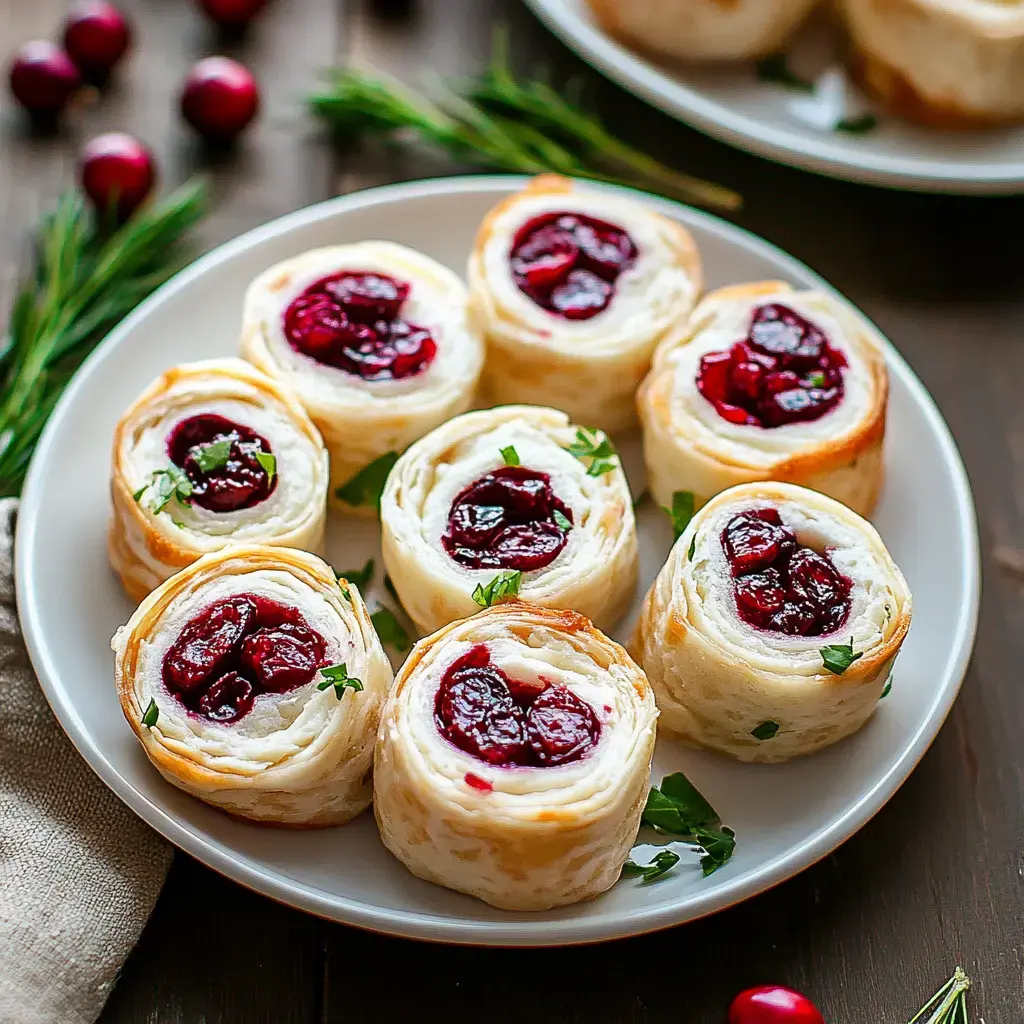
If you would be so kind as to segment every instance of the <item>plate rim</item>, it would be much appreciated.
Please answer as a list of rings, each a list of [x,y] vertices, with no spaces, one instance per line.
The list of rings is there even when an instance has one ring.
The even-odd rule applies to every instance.
[[[563,0],[523,0],[538,19],[569,48],[607,78],[659,110],[717,140],[781,164],[846,181],[907,190],[962,195],[1012,195],[1024,192],[1024,159],[1014,162],[979,162],[945,161],[874,154],[858,157],[837,156],[829,141],[800,138],[740,113],[673,78],[584,19]]]
[[[29,561],[37,530],[34,509],[41,503],[41,469],[87,372],[110,357],[123,337],[169,294],[182,290],[208,270],[269,239],[331,217],[368,206],[470,192],[500,196],[525,185],[527,176],[474,175],[430,179],[380,186],[332,198],[279,217],[223,243],[190,264],[145,301],[102,341],[83,363],[56,406],[41,437],[25,482],[15,537],[15,579],[18,614],[30,660],[55,717],[85,761],[128,806],[167,839],[218,872],[273,899],[326,918],[390,935],[467,945],[538,946],[581,944],[639,935],[691,921],[726,908],[777,885],[825,857],[854,834],[884,806],[916,766],[939,731],[958,694],[970,660],[978,624],[981,572],[977,521],[967,473],[955,442],[932,397],[894,346],[887,342],[887,359],[901,374],[937,439],[952,474],[964,555],[963,576],[966,584],[946,673],[916,731],[904,741],[902,752],[876,784],[819,831],[766,864],[732,880],[711,894],[663,903],[626,916],[619,911],[557,921],[533,921],[522,915],[499,921],[468,920],[412,911],[383,910],[286,876],[271,868],[234,857],[230,848],[176,817],[138,790],[114,766],[92,738],[73,703],[64,699],[65,692],[46,644]],[[845,303],[849,301],[811,269],[770,242],[717,217],[662,198],[627,189],[668,214],[681,211],[711,232],[782,261]]]

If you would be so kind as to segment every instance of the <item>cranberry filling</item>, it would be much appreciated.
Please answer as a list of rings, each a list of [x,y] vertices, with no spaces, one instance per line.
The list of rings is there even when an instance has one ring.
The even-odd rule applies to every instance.
[[[480,643],[455,661],[444,675],[436,699],[435,710],[438,729],[454,745],[484,762],[501,767],[552,767],[577,761],[589,754],[600,736],[601,726],[592,709],[565,686],[549,682],[529,683],[517,682],[492,665],[488,648]]]
[[[696,383],[700,392],[727,422],[768,428],[820,418],[840,403],[844,393],[843,369],[847,364],[844,354],[830,346],[820,329],[785,305],[769,304],[755,310],[747,337],[726,350],[708,353],[701,358]]]
[[[323,364],[337,368],[368,381],[398,380],[419,374],[429,366],[437,353],[437,345],[428,330],[408,322],[400,316],[401,307],[409,295],[410,286],[385,275],[367,272],[346,271],[320,280],[293,301],[284,314],[284,332],[291,346],[299,352]]]
[[[447,529],[441,539],[447,553],[459,564],[472,569],[512,569],[526,572],[545,567],[555,559],[567,543],[568,529],[557,524],[556,511],[571,526],[573,522],[572,512],[552,491],[549,475],[519,466],[505,466],[485,475],[459,493],[451,506]]]
[[[783,526],[778,511],[770,508],[759,508],[738,514],[731,519],[722,534],[723,546],[734,577],[734,592],[740,617],[755,627],[791,635],[822,635],[839,630],[849,614],[851,581],[839,573],[826,556],[798,543],[794,534]]]
[[[175,426],[167,440],[167,451],[172,462],[184,471],[193,485],[190,501],[214,512],[229,512],[253,506],[266,499],[276,487],[277,477],[272,478],[256,457],[258,453],[270,455],[272,450],[267,440],[249,428],[216,414],[201,414],[182,421]],[[227,459],[206,471],[201,468],[204,452],[208,445],[229,442]]]
[[[586,320],[605,309],[611,300],[617,278],[636,260],[637,248],[627,232],[616,226],[579,213],[551,213],[531,219],[517,233],[509,255],[510,265],[517,287],[538,305],[550,312],[571,320]]]
[[[250,711],[256,697],[265,692],[285,693],[311,681],[323,661],[327,646],[322,636],[306,625],[299,611],[250,593],[217,602],[189,621],[164,656],[162,670],[164,684],[190,711],[217,722],[234,722]]]

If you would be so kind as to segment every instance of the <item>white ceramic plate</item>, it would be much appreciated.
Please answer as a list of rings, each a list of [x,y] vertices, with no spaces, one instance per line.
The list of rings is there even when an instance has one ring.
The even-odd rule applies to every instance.
[[[958,193],[1006,194],[1024,191],[1024,128],[1017,126],[975,131],[941,131],[917,126],[881,114],[878,127],[860,136],[817,127],[814,119],[830,104],[823,94],[817,103],[808,104],[808,98],[778,85],[758,80],[752,63],[707,67],[661,64],[627,48],[604,33],[589,16],[585,0],[525,0],[535,13],[571,48],[609,78],[665,112],[718,139],[779,162],[847,180],[918,190]],[[841,42],[832,26],[814,18],[788,49],[791,63],[804,77],[817,78],[827,68],[840,69]],[[823,89],[829,95],[841,76],[840,89],[847,91],[849,114],[867,110],[868,103],[838,70]]]
[[[518,178],[447,179],[387,187],[329,201],[272,222],[215,250],[174,279],[119,327],[90,358],[71,384],[47,427],[26,484],[17,534],[18,603],[31,658],[53,709],[83,756],[110,787],[157,830],[208,865],[265,894],[329,918],[407,936],[475,943],[560,944],[624,936],[686,921],[747,898],[820,859],[865,823],[898,788],[931,742],[957,694],[975,634],[979,584],[976,527],[967,478],[951,437],[927,393],[894,349],[887,351],[892,380],[888,451],[888,482],[876,521],[915,593],[915,619],[897,669],[893,691],[860,734],[819,755],[780,766],[757,767],[658,743],[654,777],[683,768],[738,833],[738,852],[725,868],[704,880],[693,855],[655,885],[626,880],[596,901],[544,914],[508,913],[416,879],[383,849],[370,813],[339,829],[297,831],[260,827],[227,817],[168,785],[150,765],[122,715],[113,685],[109,637],[133,610],[106,563],[105,540],[110,441],[118,415],[151,379],[176,362],[234,353],[243,296],[247,283],[268,265],[316,246],[380,237],[411,245],[461,271],[480,220],[494,203],[524,183]],[[686,223],[700,245],[710,286],[767,276],[798,285],[828,287],[808,269],[763,241],[712,217],[651,197],[653,207]],[[357,566],[377,550],[378,524],[337,518],[330,524],[329,551],[336,569]],[[648,501],[641,506],[642,585],[645,590],[665,558],[671,541],[667,519]],[[634,491],[645,486],[634,440],[622,448]],[[616,637],[625,638],[637,607]]]

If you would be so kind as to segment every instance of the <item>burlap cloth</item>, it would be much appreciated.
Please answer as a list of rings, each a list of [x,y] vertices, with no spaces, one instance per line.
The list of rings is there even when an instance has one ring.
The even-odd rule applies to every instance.
[[[99,1015],[116,975],[137,940],[161,889],[172,856],[169,846],[130,811],[90,770],[58,725],[38,685],[22,641],[15,606],[12,547],[17,502],[0,499],[0,1024],[91,1024]]]

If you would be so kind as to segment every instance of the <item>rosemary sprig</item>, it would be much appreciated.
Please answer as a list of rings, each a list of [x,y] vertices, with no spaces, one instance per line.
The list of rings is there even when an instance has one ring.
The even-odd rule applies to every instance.
[[[129,312],[187,262],[181,244],[184,233],[201,218],[205,208],[205,188],[192,182],[161,202],[144,206],[114,233],[105,233],[79,195],[68,191],[40,225],[37,240],[37,262],[13,304],[7,338],[0,342],[0,496],[18,494],[38,438],[66,383],[88,353]]]

